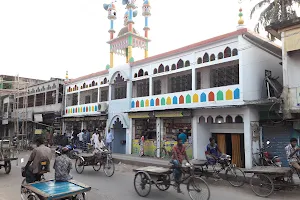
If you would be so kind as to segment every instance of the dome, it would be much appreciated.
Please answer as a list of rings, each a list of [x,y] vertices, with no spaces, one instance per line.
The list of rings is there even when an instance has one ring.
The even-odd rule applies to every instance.
[[[118,35],[118,37],[123,35],[129,32],[128,29],[127,25],[126,27],[123,27],[120,31]],[[133,27],[133,33],[136,34],[138,33],[136,31]]]
[[[150,7],[150,3],[149,0],[145,0],[143,4],[145,5],[149,5]]]

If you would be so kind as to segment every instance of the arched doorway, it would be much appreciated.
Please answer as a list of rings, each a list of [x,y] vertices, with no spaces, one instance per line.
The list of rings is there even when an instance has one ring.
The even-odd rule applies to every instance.
[[[112,128],[113,134],[114,134],[114,138],[112,146],[112,152],[115,153],[125,154],[126,152],[126,129],[122,123],[119,117],[117,117],[114,121],[111,128]]]

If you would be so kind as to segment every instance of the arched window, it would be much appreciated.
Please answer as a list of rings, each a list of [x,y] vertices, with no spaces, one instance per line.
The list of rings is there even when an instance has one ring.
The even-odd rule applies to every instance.
[[[183,68],[184,67],[184,63],[183,60],[180,59],[177,63],[177,69]]]
[[[229,115],[226,117],[226,123],[232,123],[233,121],[232,117]]]
[[[185,67],[189,67],[190,66],[190,62],[191,61],[187,60],[185,62]]]
[[[148,72],[146,70],[144,74],[146,77],[148,74]]]
[[[202,58],[200,56],[197,60],[197,64],[202,64]]]
[[[143,68],[142,70],[141,68],[138,72],[138,77],[142,77],[144,74]]]
[[[205,124],[205,117],[201,116],[199,119],[199,123],[201,124]]]
[[[208,53],[205,53],[203,57],[203,63],[209,62],[209,57]]]
[[[224,56],[222,52],[219,52],[218,57],[218,59],[223,59]]]
[[[134,78],[137,78],[137,73],[135,73],[134,76]]]
[[[211,54],[210,59],[210,61],[214,61],[215,59],[215,55],[213,54]]]
[[[224,58],[232,57],[231,56],[231,49],[228,47],[226,47],[224,51]]]
[[[176,65],[174,64],[173,63],[171,69],[174,70],[176,70]]]
[[[126,98],[127,88],[127,84],[124,78],[125,77],[122,77],[119,73],[114,80],[113,82],[113,86],[112,86],[113,88],[111,92],[112,92],[111,95],[113,100],[118,99],[122,99]]]
[[[92,81],[92,86],[95,86],[95,81]],[[75,89],[76,91],[76,86]]]
[[[237,56],[238,55],[238,51],[235,47],[232,51],[232,56]]]
[[[165,65],[165,70],[166,72],[170,70],[168,64],[166,67]]]
[[[157,69],[155,68],[153,72],[153,74],[157,74]]]
[[[86,83],[83,84],[83,89],[86,88]]]
[[[224,121],[223,117],[219,115],[220,116],[218,116],[215,118],[215,122],[219,124],[224,123]]]
[[[164,72],[164,65],[162,64],[160,64],[158,68],[158,73],[160,73]]]
[[[103,83],[106,84],[107,82],[107,78],[104,78]]]
[[[214,123],[213,122],[213,119],[210,115],[207,119],[207,123],[210,124]]]
[[[238,115],[238,116],[235,117],[235,123],[243,123],[243,118],[242,117]]]

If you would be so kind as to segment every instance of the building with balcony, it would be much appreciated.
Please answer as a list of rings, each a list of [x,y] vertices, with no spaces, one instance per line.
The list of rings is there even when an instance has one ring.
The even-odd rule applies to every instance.
[[[56,78],[52,78],[48,81],[45,81],[31,86],[27,88],[26,94],[21,94],[14,99],[16,105],[12,115],[13,120],[16,120],[16,115],[19,122],[19,132],[23,134],[31,136],[35,131],[37,129],[45,129],[50,126],[54,132],[61,133],[61,120],[63,108],[64,84],[64,80]],[[20,123],[24,121],[27,123]],[[24,131],[24,133],[21,132]]]
[[[26,87],[39,83],[44,82],[44,80],[34,79],[22,77],[5,75],[0,75],[0,114],[1,118],[0,125],[0,137],[7,137],[14,133],[14,126],[12,116],[15,101],[14,99],[16,94],[26,93],[24,89]]]
[[[104,122],[107,128],[113,130],[115,138],[112,150],[117,153],[137,154],[139,149],[139,140],[142,135],[146,137],[145,146],[145,154],[153,157],[155,148],[161,146],[163,141],[167,148],[174,143],[174,139],[181,130],[188,135],[188,155],[198,159],[205,159],[205,149],[210,137],[215,137],[221,150],[225,153],[232,155],[233,161],[239,166],[252,167],[252,152],[258,146],[260,136],[254,133],[253,126],[259,122],[259,113],[261,108],[257,105],[273,103],[273,100],[268,100],[267,90],[265,86],[265,72],[271,72],[273,76],[279,76],[278,82],[282,82],[281,53],[280,48],[244,28],[168,52],[112,68],[77,79],[66,85],[66,98],[65,119],[74,118],[69,130],[88,128],[90,123],[90,128],[103,128]],[[85,120],[85,117],[97,116],[97,120]],[[100,118],[107,111],[106,121]],[[96,124],[101,122],[101,126]]]

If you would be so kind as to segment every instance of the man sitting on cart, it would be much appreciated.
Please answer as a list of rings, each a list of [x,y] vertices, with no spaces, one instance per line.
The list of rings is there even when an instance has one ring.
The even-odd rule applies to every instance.
[[[55,169],[55,180],[58,181],[67,181],[72,179],[73,178],[70,174],[70,170],[72,169],[72,162],[70,158],[68,157],[68,153],[69,149],[66,147],[65,146],[62,150],[62,155],[57,157],[55,160],[53,168]]]
[[[25,167],[26,175],[26,180],[29,184],[30,183],[42,180],[41,179],[42,174],[49,172],[50,172],[50,162],[52,155],[51,150],[50,148],[45,146],[43,137],[38,137],[35,142],[36,142],[37,147],[33,150]]]
[[[222,153],[219,148],[215,141],[215,140],[212,136],[209,140],[210,142],[207,146],[206,153],[205,151],[207,159],[208,163],[208,164],[213,165],[215,165],[218,159],[222,154]]]
[[[291,138],[290,140],[290,144],[285,147],[285,149],[288,161],[290,165],[300,172],[300,163],[299,154],[300,148],[298,147],[297,146],[298,140],[295,138]]]
[[[177,145],[174,146],[172,152],[172,160],[171,162],[174,166],[175,167],[174,172],[174,176],[177,187],[177,192],[181,194],[180,183],[182,173],[181,168],[183,160],[186,159],[186,160],[189,164],[189,161],[188,156],[187,156],[185,147],[182,142],[182,139],[178,138],[177,139]]]

